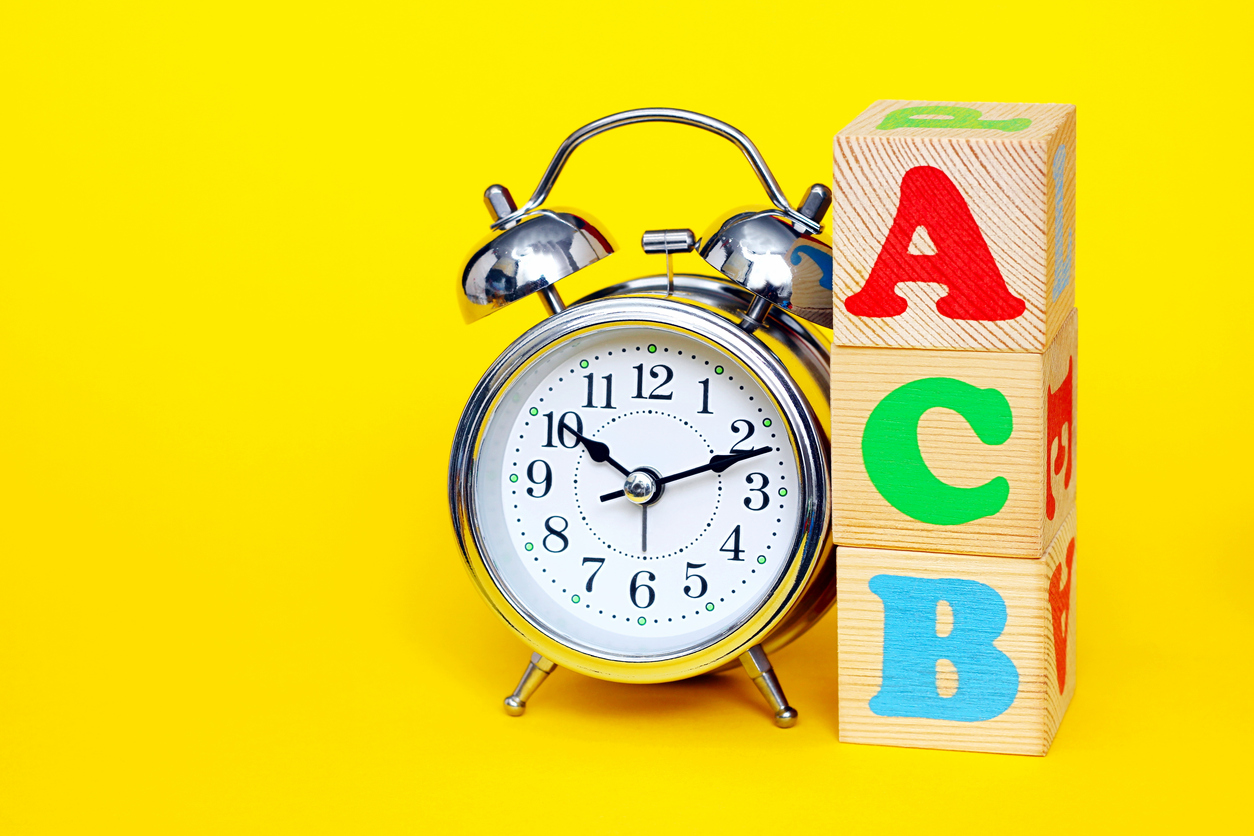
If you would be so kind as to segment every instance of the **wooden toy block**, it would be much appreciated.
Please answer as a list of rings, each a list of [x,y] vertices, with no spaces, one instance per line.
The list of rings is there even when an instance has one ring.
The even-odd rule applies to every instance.
[[[796,266],[793,274],[791,311],[798,316],[828,328],[832,326],[831,292],[832,254],[830,247],[818,238],[804,237],[799,239],[788,254],[789,261]]]
[[[1046,754],[1073,695],[1076,682],[1076,588],[1075,584],[1076,516],[1072,510],[1043,557],[1028,560],[892,550],[837,547],[837,605],[839,660],[839,738],[841,742],[1037,755]]]
[[[1074,264],[1076,125],[1073,105],[896,101],[878,101],[835,136],[832,226],[834,259],[832,280],[835,344],[843,345],[1043,352],[1074,307]]]
[[[1074,311],[1044,354],[835,347],[831,355],[833,519],[835,542],[840,545],[911,549],[1030,558],[1039,557],[1076,501],[1076,447],[1077,315]]]

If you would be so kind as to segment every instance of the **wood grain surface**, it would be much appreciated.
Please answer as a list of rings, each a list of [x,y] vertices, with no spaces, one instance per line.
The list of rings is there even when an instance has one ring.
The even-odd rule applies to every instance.
[[[1076,411],[1078,316],[1074,311],[1045,354],[834,347],[831,360],[833,518],[835,540],[839,545],[911,549],[1038,559],[1075,503],[1077,476],[1075,418]],[[914,388],[940,378],[976,397],[1003,397],[1010,422],[1008,437],[984,442],[973,427],[974,413],[961,414],[952,407],[937,406],[906,417],[884,415],[886,406]],[[946,514],[948,502],[966,502],[971,492],[999,479],[1008,483],[1004,502],[967,521],[935,521]],[[875,432],[888,433],[907,446],[915,439],[923,467],[942,484],[916,486],[902,452],[873,445]],[[894,484],[884,483],[899,468],[907,475]],[[1049,425],[1051,404],[1055,420]]]
[[[832,290],[832,256],[830,244],[821,237],[808,236],[798,240],[788,254],[789,262],[794,265],[792,281],[791,313],[828,328],[832,326],[831,294]]]
[[[1075,691],[1076,683],[1076,515],[1072,510],[1044,556],[1031,561],[926,552],[837,547],[840,742],[1037,755],[1046,754]],[[955,579],[990,586],[1005,604],[1005,627],[991,643],[1009,658],[1017,674],[1017,688],[1008,707],[991,719],[968,721],[921,716],[887,716],[872,710],[872,700],[883,690],[886,602],[871,589],[872,579],[886,575],[906,579]],[[956,660],[937,659],[933,702],[978,696],[960,690],[981,687],[981,673],[955,651]],[[955,636],[970,615],[962,601],[936,603],[934,613],[907,627],[927,645],[931,637]],[[917,714],[928,714],[928,700],[922,700]],[[1065,664],[1057,666],[1059,649]],[[898,636],[904,625],[895,624]]]
[[[832,281],[835,343],[841,345],[1041,352],[1049,344],[1074,305],[1075,149],[1075,107],[1063,104],[1032,104],[877,101],[836,136],[834,147],[834,194],[831,221],[834,256]],[[942,313],[964,294],[934,280],[940,274],[978,284],[987,299],[1014,300],[1015,307],[995,306]],[[902,279],[890,290],[905,301],[905,311],[891,313],[849,300],[865,288],[875,269],[878,288],[886,278]],[[966,209],[979,232],[967,236]],[[994,294],[989,283],[995,275],[1005,286]],[[900,209],[902,229],[890,240]]]

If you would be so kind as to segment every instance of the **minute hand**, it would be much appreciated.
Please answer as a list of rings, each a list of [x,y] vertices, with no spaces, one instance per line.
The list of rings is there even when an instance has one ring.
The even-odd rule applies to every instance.
[[[658,481],[659,485],[666,484],[708,471],[720,473],[735,464],[747,459],[762,455],[771,451],[772,447],[763,447],[750,450],[728,454],[714,454],[707,464],[662,477]],[[625,495],[623,489],[605,494],[600,496],[600,501],[605,502]]]

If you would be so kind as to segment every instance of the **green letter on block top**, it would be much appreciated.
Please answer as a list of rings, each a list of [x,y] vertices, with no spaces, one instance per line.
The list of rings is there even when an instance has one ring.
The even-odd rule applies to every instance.
[[[959,525],[997,514],[1008,500],[1009,482],[1003,477],[997,477],[976,488],[959,488],[943,482],[931,472],[923,458],[918,441],[918,424],[924,413],[933,408],[948,408],[960,414],[984,444],[995,445],[1005,444],[1013,431],[1013,417],[1008,401],[998,389],[982,389],[957,379],[937,377],[917,380],[897,388],[882,399],[867,419],[862,440],[863,461],[869,478],[879,492],[894,508],[919,521],[939,525]]]
[[[924,128],[983,129],[1015,132],[1023,130],[1030,126],[1032,120],[1022,117],[1003,120],[984,120],[980,111],[967,107],[935,105],[902,108],[889,112],[877,127],[878,130],[891,130],[905,127]]]

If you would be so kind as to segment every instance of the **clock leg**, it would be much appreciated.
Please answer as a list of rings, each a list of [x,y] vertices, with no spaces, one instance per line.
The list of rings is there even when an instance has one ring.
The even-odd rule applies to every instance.
[[[525,713],[526,703],[556,666],[555,663],[545,658],[538,653],[533,653],[526,670],[512,694],[504,700],[505,712],[511,716],[521,716]]]
[[[770,662],[761,645],[756,645],[739,657],[743,665],[755,684],[775,713],[776,724],[781,728],[791,728],[797,721],[798,712],[789,705]]]

